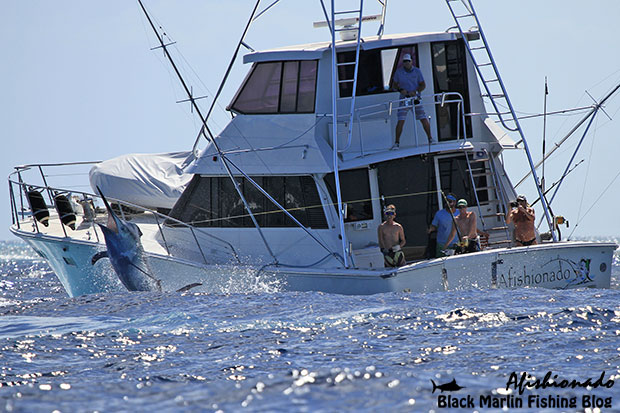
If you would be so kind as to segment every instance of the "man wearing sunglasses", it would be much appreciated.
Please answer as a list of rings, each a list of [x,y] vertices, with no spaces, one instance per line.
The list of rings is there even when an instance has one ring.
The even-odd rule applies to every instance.
[[[390,204],[384,210],[385,221],[378,226],[378,237],[379,245],[384,256],[385,267],[397,267],[405,265],[405,257],[402,248],[406,242],[403,227],[395,221],[396,213],[396,209],[394,205]]]

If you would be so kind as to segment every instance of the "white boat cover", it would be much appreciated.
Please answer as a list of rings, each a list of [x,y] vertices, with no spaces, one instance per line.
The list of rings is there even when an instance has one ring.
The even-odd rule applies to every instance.
[[[183,168],[194,159],[191,151],[156,154],[128,154],[104,161],[92,167],[89,174],[90,185],[96,195],[98,186],[105,196],[135,204],[152,209],[161,208],[171,209],[191,179],[192,174],[184,173]]]

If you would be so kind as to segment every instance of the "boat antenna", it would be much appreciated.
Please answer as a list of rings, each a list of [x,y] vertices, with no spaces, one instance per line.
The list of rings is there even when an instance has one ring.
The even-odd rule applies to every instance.
[[[545,76],[544,100],[543,123],[542,149],[542,154],[543,158],[542,169],[541,186],[543,197],[545,193],[545,160],[544,156],[546,152],[546,133],[547,111],[547,103],[548,89],[547,76]]]
[[[224,76],[214,97],[205,118],[205,123],[203,123],[194,143],[192,149],[192,153],[194,153],[197,147],[200,137],[200,136],[204,136],[209,142],[210,138],[206,136],[205,131],[206,122],[209,118],[220,95],[226,82],[238,55],[241,46],[248,47],[244,41],[247,33],[251,24],[255,19],[255,14],[260,4],[261,0],[257,0],[243,32],[230,61]],[[256,17],[257,18],[268,9],[278,2],[276,1],[269,6]]]
[[[592,106],[592,108],[559,142],[554,144],[554,146],[548,153],[544,155],[542,160],[537,163],[534,168],[536,169],[541,166],[544,160],[548,158],[582,125],[589,117],[594,115],[608,99],[616,93],[620,88],[620,82],[606,95],[599,102]],[[533,173],[530,169],[525,175],[515,186],[516,188],[521,184]]]

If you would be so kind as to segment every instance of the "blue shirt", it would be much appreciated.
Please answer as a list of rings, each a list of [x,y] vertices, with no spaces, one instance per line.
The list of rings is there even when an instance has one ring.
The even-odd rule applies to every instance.
[[[444,245],[448,238],[452,230],[453,224],[453,220],[450,215],[449,211],[444,208],[438,211],[433,218],[432,225],[437,228],[437,243]],[[454,245],[458,241],[458,237],[455,235],[450,245]],[[458,216],[459,212],[460,211],[456,210],[453,216]]]
[[[402,66],[397,69],[394,75],[393,81],[397,83],[399,87],[404,89],[407,91],[414,91],[418,89],[420,83],[424,82],[422,73],[418,67],[412,66],[412,70],[408,71]],[[401,97],[405,97],[404,96],[401,92]]]

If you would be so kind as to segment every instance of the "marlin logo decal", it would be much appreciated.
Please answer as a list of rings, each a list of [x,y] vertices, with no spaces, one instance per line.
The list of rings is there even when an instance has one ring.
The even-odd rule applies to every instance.
[[[434,393],[436,389],[438,389],[442,392],[447,391],[453,392],[451,391],[457,391],[466,387],[460,386],[457,384],[455,379],[453,378],[454,379],[450,382],[439,385],[435,385],[437,384],[431,379],[432,384],[433,386],[432,393]]]
[[[98,224],[104,235],[107,251],[99,252],[92,257],[91,262],[93,266],[100,258],[108,257],[114,270],[122,283],[130,291],[161,291],[161,281],[152,276],[146,260],[145,254],[140,239],[142,232],[136,224],[120,219],[115,213],[99,188],[97,188],[108,212],[108,226]]]

